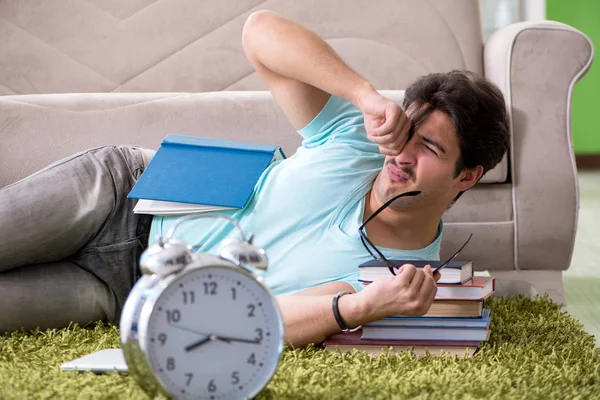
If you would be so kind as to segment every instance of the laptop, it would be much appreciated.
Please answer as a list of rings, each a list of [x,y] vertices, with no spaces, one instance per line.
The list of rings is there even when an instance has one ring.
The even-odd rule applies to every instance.
[[[105,349],[84,356],[60,365],[60,369],[64,371],[90,371],[95,373],[118,372],[128,373],[128,367],[126,363],[121,349]]]

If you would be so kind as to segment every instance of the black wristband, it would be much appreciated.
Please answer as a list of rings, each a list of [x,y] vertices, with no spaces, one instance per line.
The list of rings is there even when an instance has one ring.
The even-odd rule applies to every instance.
[[[340,297],[346,294],[352,294],[347,291],[343,291],[338,293],[333,297],[332,306],[333,314],[336,321],[341,330],[346,333],[356,331],[362,327],[362,325],[352,329],[349,329],[344,322],[339,312],[338,303]]]

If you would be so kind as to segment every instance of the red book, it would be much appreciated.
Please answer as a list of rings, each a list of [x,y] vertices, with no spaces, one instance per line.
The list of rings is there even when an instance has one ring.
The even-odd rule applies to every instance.
[[[371,339],[362,339],[362,330],[349,333],[342,333],[331,336],[324,341],[322,345],[350,344],[361,345],[366,344],[371,345],[394,346],[429,346],[476,347],[480,344],[480,341],[441,340],[393,340]]]
[[[490,296],[495,290],[495,277],[479,276],[474,276],[472,279],[462,284],[457,285],[451,284],[438,284],[438,289],[434,300],[482,300]]]
[[[473,278],[461,284],[437,284],[438,289],[434,300],[467,300],[480,301],[490,296],[495,290],[495,277],[479,276],[474,276]],[[366,286],[372,282],[361,282]]]
[[[360,330],[356,332],[333,335],[323,342],[325,350],[333,352],[348,352],[354,350],[364,351],[375,355],[379,355],[385,351],[400,352],[411,350],[415,355],[420,356],[428,354],[445,354],[454,355],[460,357],[469,357],[473,355],[479,346],[480,341],[467,341],[445,340],[441,341],[419,340],[385,340],[361,339],[362,333]]]

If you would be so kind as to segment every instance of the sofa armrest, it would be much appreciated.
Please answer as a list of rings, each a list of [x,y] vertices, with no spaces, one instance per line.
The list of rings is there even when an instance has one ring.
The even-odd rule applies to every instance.
[[[484,47],[484,69],[486,78],[498,85],[505,95],[510,115],[511,133],[511,146],[509,155],[511,179],[513,186],[513,212],[515,235],[515,269],[567,269],[570,263],[577,224],[579,202],[576,171],[571,136],[571,97],[574,84],[588,71],[593,58],[593,46],[589,38],[577,30],[565,24],[549,21],[512,24],[494,33]]]

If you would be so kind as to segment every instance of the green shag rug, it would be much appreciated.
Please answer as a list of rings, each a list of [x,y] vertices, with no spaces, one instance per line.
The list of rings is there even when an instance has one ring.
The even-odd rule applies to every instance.
[[[392,398],[445,399],[510,399],[521,398],[544,399],[600,399],[600,352],[595,347],[593,337],[582,330],[581,324],[567,314],[561,312],[559,307],[546,298],[489,298],[485,305],[492,310],[492,332],[490,340],[470,359],[432,356],[417,358],[409,353],[376,357],[357,352],[341,355],[313,347],[285,351],[276,374],[269,384],[259,395],[258,399],[388,399]],[[0,399],[147,399],[129,375],[62,372],[58,367],[61,363],[101,349],[120,347],[117,326],[97,323],[87,327],[74,326],[67,329],[14,333],[0,336]]]

